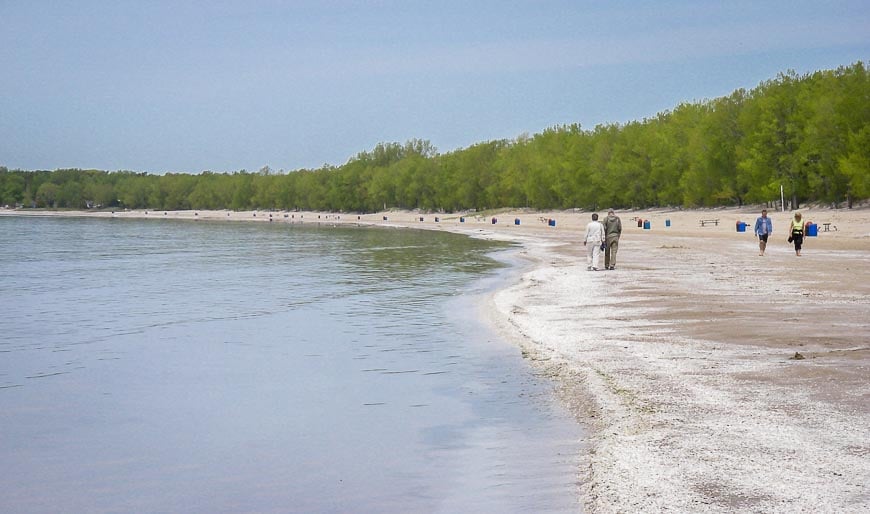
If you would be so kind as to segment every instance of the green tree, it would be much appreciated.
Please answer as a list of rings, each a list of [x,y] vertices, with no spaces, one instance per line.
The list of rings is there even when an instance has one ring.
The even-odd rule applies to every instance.
[[[738,90],[728,97],[716,99],[701,106],[702,114],[694,131],[691,132],[686,143],[688,156],[687,168],[680,178],[680,184],[683,194],[683,206],[709,206],[735,204],[742,205],[751,181],[741,178],[738,167],[739,153],[739,146],[743,138],[740,115],[746,96],[745,90]]]
[[[7,205],[14,206],[23,201],[25,189],[25,180],[21,173],[15,172],[8,172],[5,167],[0,170],[0,205]]]
[[[748,103],[748,128],[745,132],[746,157],[740,162],[741,168],[755,179],[747,195],[753,201],[765,201],[775,196],[782,184],[791,198],[793,208],[797,207],[802,200],[808,196],[808,186],[807,182],[808,164],[805,153],[799,151],[805,134],[804,127],[807,117],[803,107],[798,100],[799,78],[792,72],[778,76],[778,80],[766,82],[755,92],[752,101]]]
[[[161,183],[162,195],[164,199],[163,209],[172,210],[187,210],[192,208],[190,202],[189,197],[196,184],[195,177],[185,174],[168,174],[161,177]]]
[[[83,188],[82,184],[74,180],[69,180],[59,186],[57,194],[56,202],[59,207],[72,208],[76,208],[78,209],[86,207],[85,201],[83,198]]]
[[[95,207],[100,207],[109,206],[117,199],[117,195],[114,190],[113,186],[109,183],[97,182],[90,182],[84,186],[82,195],[87,207],[88,201],[90,206]]]
[[[250,209],[252,204],[253,188],[252,182],[253,180],[252,176],[243,171],[232,176],[229,181],[230,187],[232,191],[231,199],[229,204],[231,209],[236,210],[243,210]]]
[[[60,190],[60,186],[51,182],[45,182],[39,186],[36,192],[35,199],[39,207],[56,207],[57,200]]]
[[[839,162],[848,181],[847,186],[846,198],[851,209],[853,198],[870,198],[870,126],[866,126],[859,131],[850,135],[848,143],[848,150],[845,156],[840,158]]]

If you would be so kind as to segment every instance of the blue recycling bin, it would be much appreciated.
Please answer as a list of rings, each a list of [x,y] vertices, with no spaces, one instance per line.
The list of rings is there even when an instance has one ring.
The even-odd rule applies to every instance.
[[[817,237],[818,233],[818,228],[817,224],[813,223],[811,223],[807,225],[806,235],[809,237]]]
[[[556,225],[556,220],[554,219],[548,219],[548,226],[555,227]]]
[[[737,232],[746,232],[747,223],[739,221],[736,224],[736,228]]]
[[[651,228],[651,224],[650,220],[644,220],[643,225],[643,229],[646,230],[650,230]]]
[[[460,223],[464,223],[465,221],[465,217],[460,217]]]
[[[666,227],[670,227],[671,225],[671,221],[670,219],[666,219],[665,221],[665,225]]]
[[[520,225],[521,223],[519,218],[515,218],[514,223],[516,225]]]

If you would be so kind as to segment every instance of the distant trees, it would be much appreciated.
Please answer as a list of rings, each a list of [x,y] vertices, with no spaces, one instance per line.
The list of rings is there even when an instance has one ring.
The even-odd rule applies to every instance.
[[[24,200],[25,186],[25,177],[21,174],[10,174],[5,167],[0,167],[0,205],[15,205],[20,203]]]
[[[781,185],[794,206],[806,201],[845,202],[870,198],[870,78],[863,63],[801,76],[788,71],[750,91],[739,90],[726,97],[683,104],[652,118],[625,124],[605,124],[586,131],[577,124],[551,127],[536,135],[486,142],[440,155],[430,142],[416,139],[403,143],[383,143],[350,159],[345,165],[276,173],[267,166],[256,172],[149,175],[142,173],[89,170],[23,171],[0,168],[0,203],[59,208],[112,207],[167,209],[294,209],[369,212],[392,208],[451,211],[505,207],[528,207],[541,209],[674,206],[705,207],[779,200]]]

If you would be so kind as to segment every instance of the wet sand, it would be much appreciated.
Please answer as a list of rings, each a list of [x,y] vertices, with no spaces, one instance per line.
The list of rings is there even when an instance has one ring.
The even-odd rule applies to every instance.
[[[495,292],[482,309],[499,329],[518,344],[527,358],[555,379],[561,397],[589,430],[590,440],[577,475],[586,512],[673,511],[855,512],[870,510],[870,209],[804,209],[804,219],[819,223],[819,237],[808,238],[799,258],[785,240],[790,213],[771,213],[774,229],[766,256],[761,257],[751,229],[759,208],[692,211],[619,211],[624,228],[616,271],[587,272],[582,239],[589,212],[502,212],[495,214],[440,215],[394,212],[365,215],[210,211],[83,213],[88,216],[147,217],[317,223],[349,223],[442,230],[520,243],[517,251],[529,264],[510,287]],[[650,221],[649,231],[637,226],[634,216]],[[736,221],[748,222],[747,232],[736,232]],[[702,219],[719,219],[719,225],[699,226]]]

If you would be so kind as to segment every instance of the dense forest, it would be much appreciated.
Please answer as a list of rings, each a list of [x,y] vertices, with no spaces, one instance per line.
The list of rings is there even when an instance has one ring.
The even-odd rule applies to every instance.
[[[781,186],[793,207],[804,202],[839,204],[870,198],[870,80],[863,61],[850,66],[804,75],[787,72],[748,91],[741,89],[726,97],[683,104],[650,119],[622,124],[605,124],[586,131],[578,124],[552,127],[536,135],[480,143],[441,155],[428,141],[412,140],[405,143],[382,143],[341,165],[276,173],[267,166],[257,172],[154,174],[71,169],[47,171],[0,170],[0,205],[59,208],[235,209],[293,209],[354,212],[370,212],[393,208],[451,212],[470,209],[513,208],[557,209],[639,208],[662,206],[708,207],[779,201]]]

